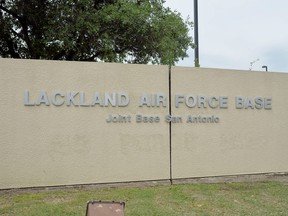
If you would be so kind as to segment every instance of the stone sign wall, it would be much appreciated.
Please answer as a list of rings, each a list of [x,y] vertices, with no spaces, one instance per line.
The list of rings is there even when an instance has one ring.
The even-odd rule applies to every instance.
[[[0,59],[0,89],[1,93],[0,102],[1,125],[0,132],[0,189],[28,187],[122,182],[175,179],[196,177],[264,173],[271,172],[288,172],[288,147],[287,142],[288,120],[287,110],[288,74],[194,68],[172,67],[170,72],[168,66],[136,65],[74,62]]]

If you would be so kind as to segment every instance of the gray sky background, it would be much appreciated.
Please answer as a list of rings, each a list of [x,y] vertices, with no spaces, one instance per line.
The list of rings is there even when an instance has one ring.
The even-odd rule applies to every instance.
[[[220,0],[198,0],[199,37],[200,63],[201,67],[249,70],[251,61],[256,61],[251,70],[256,70],[263,71],[262,66],[267,65],[269,71],[284,72],[288,72],[288,0]],[[165,6],[177,11],[181,13],[185,20],[189,15],[192,22],[193,20],[193,0],[166,0]],[[178,63],[177,66],[194,66],[194,54],[193,50],[188,50],[189,57]],[[189,33],[193,36],[193,30]]]

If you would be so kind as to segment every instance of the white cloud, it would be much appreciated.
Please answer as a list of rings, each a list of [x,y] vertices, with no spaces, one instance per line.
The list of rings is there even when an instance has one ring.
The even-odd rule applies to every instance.
[[[241,69],[248,70],[250,62],[258,58],[261,60],[255,64],[255,70],[262,70],[261,65],[268,65],[269,70],[283,72],[288,72],[288,67],[284,60],[288,58],[288,30],[287,26],[288,14],[286,11],[288,7],[288,1],[284,0],[277,0],[273,1],[263,0],[243,0],[239,1],[227,0],[198,0],[199,10],[199,33],[200,63],[202,67],[211,67],[222,68]],[[165,5],[180,12],[185,19],[189,15],[193,21],[193,0],[167,0]],[[177,65],[189,66],[193,66],[194,55],[192,49],[189,52],[190,57]]]

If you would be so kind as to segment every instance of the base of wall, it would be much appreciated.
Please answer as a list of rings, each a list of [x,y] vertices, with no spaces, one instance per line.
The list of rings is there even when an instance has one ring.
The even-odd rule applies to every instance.
[[[282,172],[280,173],[268,173],[254,174],[236,175],[220,176],[206,177],[202,177],[179,179],[173,179],[172,184],[204,184],[219,183],[230,182],[228,183],[237,182],[252,182],[269,181],[288,182],[288,172]],[[83,189],[106,188],[120,188],[143,187],[149,187],[165,185],[171,185],[171,180],[156,180],[154,181],[152,180],[150,181],[129,182],[113,183],[89,184],[77,185],[67,185],[44,187],[18,188],[4,189],[0,190],[0,194],[11,193],[20,193],[33,192],[57,190],[70,189]]]
[[[175,179],[173,180],[173,184],[187,184],[208,183],[214,183],[235,182],[252,182],[267,181],[271,181],[288,182],[288,172],[283,172],[279,173],[267,173],[253,174],[233,175],[222,176],[208,177],[188,178],[182,179]]]

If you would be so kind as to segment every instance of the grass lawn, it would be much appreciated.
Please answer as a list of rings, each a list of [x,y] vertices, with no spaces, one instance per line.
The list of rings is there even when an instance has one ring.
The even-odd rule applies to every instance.
[[[74,189],[52,190],[38,192],[34,191],[30,192],[8,193],[0,193],[0,215],[43,216],[85,215],[86,203],[89,200],[105,200],[126,201],[125,216],[180,216],[201,215],[205,216],[212,215],[260,215],[288,215],[288,182],[256,182],[254,183],[231,183],[209,184],[193,184],[166,186],[144,187],[136,188]]]

